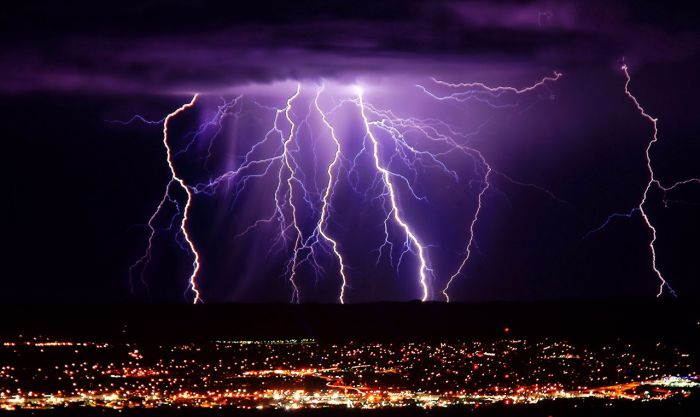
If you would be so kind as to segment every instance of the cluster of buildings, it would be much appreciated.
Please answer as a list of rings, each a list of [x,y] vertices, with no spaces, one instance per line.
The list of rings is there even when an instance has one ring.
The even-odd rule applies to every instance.
[[[612,400],[651,401],[691,395],[700,387],[692,356],[683,350],[660,343],[614,343],[586,345],[554,340],[513,340],[426,342],[361,342],[323,343],[313,340],[230,341],[226,340],[186,343],[151,343],[71,341],[35,338],[6,341],[0,345],[0,407],[4,409],[41,409],[67,407],[139,408],[188,407],[259,409],[272,408],[290,409],[332,407],[377,408],[413,406],[427,407],[472,406],[494,403],[534,403],[542,400],[600,398]]]

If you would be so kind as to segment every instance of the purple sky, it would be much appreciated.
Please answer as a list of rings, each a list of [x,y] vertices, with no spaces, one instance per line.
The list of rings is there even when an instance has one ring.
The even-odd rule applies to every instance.
[[[603,233],[581,240],[611,213],[627,212],[638,204],[648,180],[645,152],[653,131],[626,95],[622,63],[630,67],[631,89],[649,114],[659,118],[659,139],[652,152],[654,170],[663,184],[700,177],[696,96],[700,94],[697,16],[680,3],[585,1],[309,1],[198,2],[157,0],[133,6],[120,1],[91,2],[70,1],[11,5],[0,14],[0,93],[12,180],[10,189],[12,275],[23,279],[3,281],[2,296],[18,300],[192,301],[186,285],[191,263],[181,236],[163,233],[148,276],[150,294],[138,285],[134,295],[128,285],[128,266],[142,255],[146,236],[144,226],[170,178],[162,144],[162,125],[146,124],[123,126],[106,120],[126,120],[137,114],[157,121],[201,93],[198,104],[172,122],[173,146],[186,146],[189,133],[211,119],[222,102],[244,93],[240,115],[226,118],[217,137],[209,130],[175,164],[188,184],[204,183],[241,164],[241,157],[270,127],[270,107],[281,108],[301,81],[302,92],[290,115],[299,123],[309,116],[299,140],[319,141],[320,170],[307,151],[298,154],[309,177],[323,183],[332,142],[318,114],[308,113],[318,84],[327,83],[324,109],[354,97],[352,85],[363,86],[366,102],[402,117],[440,118],[462,133],[480,131],[470,141],[503,176],[493,178],[478,225],[475,255],[454,287],[454,299],[463,301],[654,297],[659,283],[650,266],[649,235],[640,218],[614,221]],[[232,238],[270,207],[274,178],[254,182],[235,200],[230,195],[235,184],[217,190],[214,197],[197,196],[192,211],[192,235],[202,253],[201,291],[207,301],[289,301],[290,289],[282,274],[285,256],[266,256],[274,231],[264,229],[240,241]],[[433,203],[403,202],[404,213],[429,248],[437,294],[462,258],[479,188],[473,159],[448,156],[445,160],[462,178],[454,183],[435,172],[422,173],[415,190],[432,195]],[[341,238],[351,276],[349,302],[420,299],[415,258],[409,258],[401,272],[385,260],[378,267],[370,250],[378,239],[377,206],[355,198],[349,182],[340,184],[331,233]],[[680,295],[700,296],[695,250],[700,243],[698,188],[687,187],[665,196],[657,189],[651,191],[647,209],[658,230],[658,259],[666,276]],[[526,87],[556,71],[563,77],[523,95],[503,95],[498,109],[476,99],[462,103],[430,99],[416,84],[441,94],[451,91],[430,79]],[[349,157],[359,154],[364,136],[359,110],[351,106],[332,118]],[[335,301],[339,278],[331,273],[319,280],[305,269],[298,278],[305,301]],[[372,160],[359,158],[367,173]],[[334,260],[325,259],[328,270],[335,271]],[[171,196],[182,204],[182,192]],[[406,167],[393,166],[407,176]]]

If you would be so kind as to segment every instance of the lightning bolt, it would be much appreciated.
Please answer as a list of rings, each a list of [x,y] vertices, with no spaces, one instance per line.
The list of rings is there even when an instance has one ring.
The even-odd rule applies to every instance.
[[[341,304],[344,304],[345,292],[347,284],[347,278],[345,274],[345,264],[342,255],[339,250],[337,241],[330,237],[326,229],[329,206],[329,202],[335,181],[333,173],[340,162],[341,154],[341,145],[336,135],[335,130],[328,120],[326,115],[321,108],[319,102],[319,98],[325,87],[323,84],[317,91],[314,101],[315,106],[321,117],[323,123],[327,126],[336,149],[332,162],[328,165],[327,169],[328,181],[324,190],[322,201],[322,207],[317,229],[321,235],[331,246],[333,252],[339,263],[339,272],[341,279],[341,285],[339,293],[338,300]]]
[[[283,145],[283,159],[284,163],[280,170],[279,178],[281,185],[282,172],[285,167],[288,172],[286,183],[287,183],[287,202],[291,208],[292,212],[292,225],[296,233],[294,242],[293,255],[292,259],[288,267],[289,271],[289,281],[293,289],[292,302],[300,302],[300,298],[299,289],[296,283],[295,278],[298,264],[299,254],[303,246],[302,238],[303,234],[297,220],[297,209],[294,202],[293,188],[293,182],[296,181],[295,174],[295,169],[292,164],[297,165],[292,160],[290,153],[289,146],[294,139],[295,128],[295,124],[290,114],[293,102],[299,95],[301,91],[301,84],[298,82],[296,92],[287,101],[287,105],[284,112],[286,118],[290,125],[290,133]],[[280,213],[282,209],[277,201],[277,209]]]
[[[196,279],[200,268],[200,256],[188,232],[187,226],[193,193],[182,178],[178,176],[173,163],[173,154],[170,146],[168,142],[168,126],[171,119],[195,105],[198,96],[196,93],[190,101],[166,116],[163,122],[163,144],[166,150],[166,160],[170,172],[171,178],[166,187],[165,192],[156,209],[149,219],[147,225],[150,231],[146,250],[143,256],[136,261],[129,269],[130,275],[138,268],[141,267],[141,280],[144,284],[143,273],[151,259],[152,255],[152,248],[156,230],[154,223],[156,219],[161,212],[166,201],[176,201],[171,195],[171,188],[173,184],[177,183],[186,195],[186,201],[182,213],[182,218],[179,226],[179,230],[182,234],[194,259],[192,264],[193,268],[188,280],[189,288],[194,294],[193,301],[194,304],[202,302],[201,294],[198,288]]]
[[[647,119],[651,123],[653,130],[652,139],[649,141],[645,150],[645,154],[649,180],[645,188],[639,205],[638,210],[642,217],[645,224],[652,234],[652,238],[649,244],[651,256],[651,265],[653,270],[660,282],[657,298],[662,295],[664,287],[668,288],[672,295],[676,295],[674,290],[670,286],[657,266],[657,258],[655,244],[657,237],[657,230],[653,225],[644,207],[647,200],[649,191],[653,185],[661,185],[656,179],[654,171],[652,167],[652,161],[650,153],[652,145],[658,141],[658,119],[648,114],[640,104],[635,96],[630,92],[629,87],[631,80],[627,66],[623,65],[621,68],[625,75],[626,81],[624,87],[625,94],[629,97],[643,118]]]
[[[664,276],[658,265],[656,249],[657,235],[657,230],[651,221],[645,208],[650,190],[655,187],[664,192],[664,198],[663,203],[667,206],[667,201],[666,197],[667,193],[681,186],[691,184],[700,184],[700,179],[694,178],[679,181],[669,186],[664,186],[656,177],[653,167],[653,161],[651,155],[651,149],[658,140],[658,118],[654,117],[647,113],[634,94],[630,91],[629,86],[631,82],[631,77],[629,73],[629,69],[627,65],[622,65],[621,69],[625,77],[624,92],[626,96],[630,99],[642,118],[646,119],[652,125],[652,136],[645,149],[645,156],[648,179],[639,204],[627,213],[614,213],[607,217],[602,225],[592,230],[584,235],[584,239],[593,234],[605,228],[613,219],[621,217],[627,218],[631,218],[635,213],[639,213],[644,224],[651,234],[651,239],[649,243],[649,250],[651,257],[651,267],[659,282],[657,298],[662,296],[665,288],[672,296],[676,297],[677,295]]]
[[[372,153],[375,167],[382,176],[385,188],[388,193],[391,206],[390,213],[392,214],[395,221],[404,231],[407,237],[413,244],[417,252],[417,256],[419,260],[419,283],[422,289],[422,301],[426,301],[430,298],[430,293],[427,281],[428,268],[425,254],[425,250],[415,234],[401,216],[397,201],[396,194],[392,180],[392,173],[382,166],[379,154],[379,143],[372,131],[370,127],[370,123],[367,117],[363,97],[363,91],[358,89],[357,94],[361,116],[365,126],[365,130],[372,143]]]
[[[480,213],[482,209],[484,196],[491,185],[489,181],[492,168],[487,162],[483,155],[479,152],[475,151],[482,164],[487,168],[483,178],[483,185],[477,197],[477,207],[469,224],[468,240],[466,245],[465,256],[455,273],[450,277],[442,291],[441,291],[445,298],[446,302],[450,302],[448,291],[451,284],[461,274],[463,269],[471,257],[472,249],[475,239],[475,228],[478,221]]]
[[[492,107],[513,107],[513,104],[504,105],[495,103],[493,100],[499,98],[508,93],[519,95],[534,91],[540,87],[544,86],[549,82],[554,82],[560,79],[563,74],[559,72],[555,71],[552,76],[545,77],[533,84],[522,88],[518,88],[510,86],[501,86],[491,87],[481,82],[461,83],[450,83],[433,77],[432,80],[435,84],[446,87],[464,89],[464,91],[459,91],[444,95],[437,95],[418,83],[417,87],[434,99],[442,101],[451,100],[459,102],[464,102],[470,100],[475,100],[483,102]]]
[[[563,74],[555,71],[552,76],[544,77],[533,84],[522,88],[518,88],[510,86],[500,86],[492,87],[480,82],[461,83],[452,83],[433,78],[432,81],[437,85],[454,89],[459,89],[459,91],[443,95],[438,94],[419,84],[416,86],[433,99],[440,101],[448,101],[465,102],[469,100],[475,100],[494,108],[513,107],[517,104],[501,103],[496,101],[507,94],[520,95],[532,92],[549,83],[559,80]],[[490,179],[491,175],[495,174],[516,185],[528,187],[542,192],[559,203],[567,203],[550,191],[540,186],[515,180],[509,176],[494,169],[481,152],[474,148],[461,145],[457,145],[460,149],[473,155],[480,163],[483,168],[482,186],[477,196],[477,207],[469,223],[468,230],[468,237],[465,250],[465,256],[456,271],[451,275],[442,291],[446,301],[450,302],[449,289],[455,279],[462,274],[464,268],[470,260],[475,242],[475,230],[483,208],[485,194],[492,186]]]

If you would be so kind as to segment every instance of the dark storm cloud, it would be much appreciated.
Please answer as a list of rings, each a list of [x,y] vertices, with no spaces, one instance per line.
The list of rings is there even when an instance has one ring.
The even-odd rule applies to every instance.
[[[518,63],[523,65],[560,67],[579,62],[614,62],[623,56],[629,61],[668,60],[680,61],[697,53],[697,32],[691,15],[679,11],[680,5],[649,5],[637,2],[617,3],[602,1],[574,2],[368,1],[340,2],[317,0],[296,2],[209,2],[205,4],[180,1],[151,1],[132,7],[119,2],[55,2],[43,6],[25,5],[3,12],[0,23],[6,34],[1,46],[0,89],[5,91],[72,90],[130,92],[167,92],[215,90],[249,82],[265,82],[292,78],[343,77],[380,73],[449,73],[476,62],[493,64]]]

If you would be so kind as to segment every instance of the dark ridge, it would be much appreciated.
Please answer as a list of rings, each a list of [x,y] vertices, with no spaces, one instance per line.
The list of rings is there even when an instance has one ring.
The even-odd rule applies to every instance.
[[[459,340],[499,338],[539,338],[548,337],[587,341],[623,338],[630,340],[662,340],[696,347],[700,330],[700,311],[695,300],[636,300],[617,302],[565,302],[452,304],[411,302],[340,305],[322,304],[209,304],[193,306],[169,304],[73,305],[13,305],[0,307],[0,312],[5,319],[0,323],[0,337],[35,336],[144,341],[189,341],[223,339],[257,340],[295,338],[314,338],[322,341]]]

